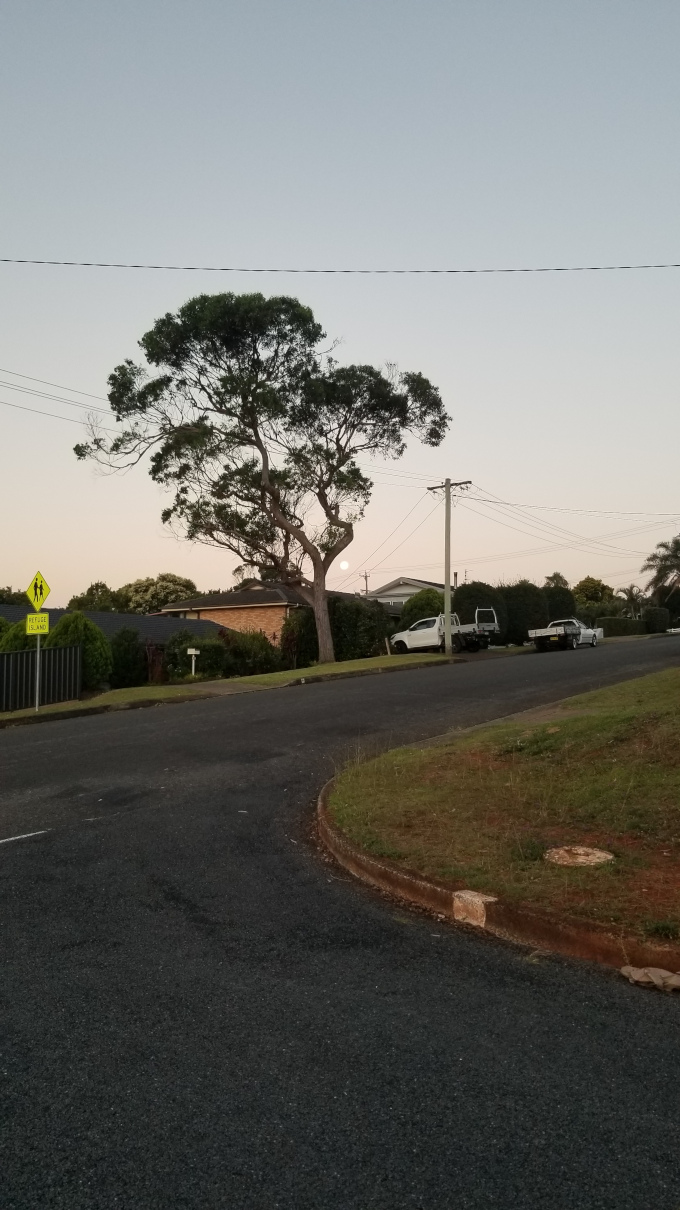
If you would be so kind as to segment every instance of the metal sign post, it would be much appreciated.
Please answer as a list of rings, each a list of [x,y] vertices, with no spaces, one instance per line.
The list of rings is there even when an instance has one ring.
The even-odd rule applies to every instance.
[[[187,654],[191,656],[192,665],[192,669],[191,674],[193,678],[195,675],[195,664],[196,658],[200,653],[200,649],[191,648],[187,648]]]
[[[49,634],[49,614],[40,611],[50,593],[50,589],[39,570],[32,579],[26,593],[30,603],[36,612],[26,617],[26,634],[35,634],[37,639],[36,652],[35,693],[35,711],[39,711],[40,699],[40,685],[41,663],[40,659],[41,641],[41,634]]]

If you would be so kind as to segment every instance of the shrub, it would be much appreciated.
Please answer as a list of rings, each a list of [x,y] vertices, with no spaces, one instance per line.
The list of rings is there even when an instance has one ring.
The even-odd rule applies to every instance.
[[[329,615],[336,659],[340,661],[365,658],[384,652],[384,639],[395,629],[392,620],[378,601],[369,601],[364,598],[346,598],[329,596]],[[281,650],[283,666],[289,668],[307,667],[318,661],[318,643],[313,612],[311,608],[293,610],[282,627]]]
[[[0,615],[0,640],[4,634],[9,629],[11,625],[7,619]]]
[[[262,674],[278,670],[281,666],[281,655],[278,649],[274,647],[263,632],[240,632],[228,631],[223,633],[221,640],[225,649],[224,675],[228,677]]]
[[[500,634],[493,638],[498,642],[504,642],[508,621],[507,608],[503,597],[497,589],[490,585],[483,582],[475,581],[458,586],[453,595],[452,610],[457,613],[462,625],[474,622],[476,608],[494,608],[500,628]]]
[[[285,668],[293,669],[301,667],[308,667],[318,660],[318,641],[312,608],[299,608],[291,611],[285,620],[282,628],[280,648],[282,663]]]
[[[196,673],[203,678],[224,676],[226,657],[225,645],[219,637],[197,637],[188,629],[176,631],[165,646],[164,664],[165,670],[169,678],[178,679],[191,675],[191,657],[187,653],[187,648],[194,647],[201,653],[196,659]]]
[[[131,628],[123,628],[116,633],[111,640],[112,662],[112,670],[110,680],[111,688],[123,688],[137,686],[148,682],[148,668],[145,648],[140,641],[138,631]]]
[[[645,633],[645,627],[643,622],[636,619],[631,619],[620,616],[618,617],[604,617],[595,619],[595,625],[603,629],[604,637],[613,637],[627,635],[636,635]]]
[[[81,613],[75,612],[64,614],[45,640],[44,648],[61,647],[81,644],[83,649],[83,686],[87,689],[95,689],[107,681],[111,673],[113,664],[111,648],[109,641],[101,630]]]
[[[444,597],[443,593],[433,588],[426,588],[416,593],[405,602],[398,624],[398,630],[406,630],[417,621],[423,618],[439,615],[444,612]]]
[[[508,616],[506,635],[506,642],[522,645],[528,638],[528,630],[546,627],[550,620],[547,599],[542,589],[525,579],[510,585],[499,586],[499,591],[506,605]]]
[[[11,625],[6,623],[7,628],[0,633],[0,652],[18,651],[36,648],[37,643],[36,636],[27,636],[25,629],[25,619]]]
[[[574,595],[568,587],[558,586],[548,586],[543,589],[547,600],[549,621],[576,616],[576,603]]]
[[[646,633],[663,633],[670,627],[670,613],[668,609],[664,607],[646,607],[642,613],[642,619]]]

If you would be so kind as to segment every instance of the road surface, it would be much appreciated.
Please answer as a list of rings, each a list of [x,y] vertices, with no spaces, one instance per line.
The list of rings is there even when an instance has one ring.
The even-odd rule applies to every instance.
[[[310,839],[311,806],[320,784],[353,752],[432,735],[671,665],[680,667],[680,638],[604,645],[598,649],[474,662],[0,731],[0,838],[41,833],[0,845],[4,1126],[0,1136],[0,1203],[4,1210],[266,1210],[502,1210],[637,1210],[680,1206],[679,1142],[680,1000],[632,988],[613,971],[529,953],[401,909],[322,860]]]

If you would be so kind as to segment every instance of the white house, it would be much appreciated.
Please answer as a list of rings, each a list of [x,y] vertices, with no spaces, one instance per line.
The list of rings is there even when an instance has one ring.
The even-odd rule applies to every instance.
[[[444,592],[444,584],[407,577],[400,577],[385,585],[368,593],[368,599],[377,600],[386,607],[389,612],[394,614],[401,611],[406,601],[423,589],[434,589]]]

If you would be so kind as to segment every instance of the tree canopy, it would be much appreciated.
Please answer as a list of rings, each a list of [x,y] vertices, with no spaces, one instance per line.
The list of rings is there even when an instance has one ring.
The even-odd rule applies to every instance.
[[[655,550],[646,560],[641,569],[642,572],[653,572],[652,576],[647,587],[663,604],[675,590],[680,589],[680,534],[668,541],[664,541],[658,544]]]
[[[358,459],[372,455],[395,459],[403,454],[408,433],[435,447],[442,440],[449,422],[438,391],[421,373],[382,372],[369,365],[341,366],[319,347],[324,335],[311,310],[294,298],[228,294],[200,295],[158,320],[140,341],[147,367],[126,360],[111,373],[109,399],[121,432],[110,441],[93,430],[89,444],[75,447],[78,458],[92,457],[116,467],[132,466],[149,454],[151,478],[175,494],[161,518],[178,526],[187,538],[229,549],[247,566],[275,572],[280,579],[305,582],[314,589],[314,609],[322,661],[334,659],[325,583],[330,565],[349,544],[370,497],[372,483]]]

